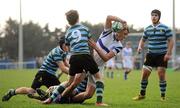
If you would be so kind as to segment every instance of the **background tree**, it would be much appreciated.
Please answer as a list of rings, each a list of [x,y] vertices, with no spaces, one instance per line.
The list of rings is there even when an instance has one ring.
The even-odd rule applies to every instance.
[[[33,23],[33,21],[29,21],[29,22],[23,24],[23,43],[24,47],[23,51],[24,55],[24,60],[28,60],[37,57],[41,57],[47,55],[47,54],[50,50],[58,45],[58,39],[63,36],[65,36],[65,32],[69,27],[70,26],[66,25],[66,29],[64,32],[61,28],[57,28],[57,26],[54,30],[50,30],[49,27],[48,23],[43,27],[36,23]],[[6,21],[5,29],[0,29],[0,59],[4,58],[9,59],[17,60],[18,58],[18,40],[19,24],[17,21],[10,18]],[[104,24],[101,23],[93,25],[90,23],[86,21],[81,23],[88,27],[95,40],[97,40],[104,28]],[[136,33],[143,32],[143,28],[135,29],[133,25],[129,25],[129,29],[130,33]],[[180,29],[176,29],[176,32],[180,31]]]
[[[4,34],[5,34],[4,38],[1,38],[2,42],[1,40],[2,44],[1,42],[2,49],[2,53],[3,53],[8,57],[13,59],[17,59],[18,55],[17,51],[18,47],[18,25],[17,21],[13,20],[10,18],[6,21],[5,29],[4,30]]]

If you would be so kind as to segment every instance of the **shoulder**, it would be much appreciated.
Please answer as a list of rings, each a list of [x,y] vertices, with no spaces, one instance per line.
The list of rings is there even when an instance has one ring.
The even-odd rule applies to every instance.
[[[82,24],[79,24],[81,29],[83,29],[87,31],[89,31],[89,28],[86,26]]]
[[[158,27],[168,29],[170,28],[166,25],[161,23],[161,25],[160,23]]]
[[[123,46],[121,42],[121,41],[118,41],[119,48],[120,46],[123,50]]]
[[[150,25],[146,27],[145,27],[144,31],[146,31],[152,28],[154,26]]]
[[[54,47],[54,54],[56,55],[60,55],[64,53],[64,52],[58,45],[55,49]]]

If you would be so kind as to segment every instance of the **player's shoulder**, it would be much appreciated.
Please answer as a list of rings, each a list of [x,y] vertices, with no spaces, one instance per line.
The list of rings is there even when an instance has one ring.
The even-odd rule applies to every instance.
[[[153,27],[152,25],[147,25],[149,26],[145,27],[144,31],[154,28]]]
[[[57,54],[55,55],[59,54],[62,54],[64,51],[59,47],[61,46],[58,46],[56,47],[52,50],[53,54]]]
[[[89,28],[86,26],[82,24],[80,24],[81,28],[87,31],[89,31]]]
[[[168,29],[170,28],[166,25],[162,23],[160,23],[158,27]]]

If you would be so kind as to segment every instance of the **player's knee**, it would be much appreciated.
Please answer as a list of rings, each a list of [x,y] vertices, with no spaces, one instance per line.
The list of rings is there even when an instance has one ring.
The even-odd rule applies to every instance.
[[[143,69],[145,69],[149,71],[150,72],[152,72],[152,67],[150,66],[143,65]]]
[[[158,67],[158,72],[164,73],[166,70],[166,68],[164,67]]]
[[[92,93],[88,93],[88,91],[85,95],[85,98],[88,99],[92,98],[93,94]]]
[[[25,91],[29,94],[32,94],[37,93],[35,92],[37,91],[32,88],[27,88],[26,90],[28,91]]]

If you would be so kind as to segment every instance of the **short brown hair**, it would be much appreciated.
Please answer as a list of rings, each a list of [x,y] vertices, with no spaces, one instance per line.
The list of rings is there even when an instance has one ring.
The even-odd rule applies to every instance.
[[[154,13],[158,14],[160,20],[161,16],[161,11],[156,9],[155,9],[151,11],[151,16],[153,12]]]
[[[71,10],[69,11],[65,14],[66,16],[66,18],[69,24],[72,25],[76,24],[79,18],[79,15],[77,11],[75,10]]]

